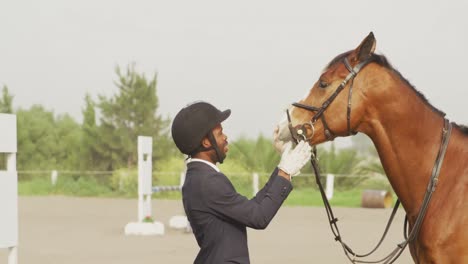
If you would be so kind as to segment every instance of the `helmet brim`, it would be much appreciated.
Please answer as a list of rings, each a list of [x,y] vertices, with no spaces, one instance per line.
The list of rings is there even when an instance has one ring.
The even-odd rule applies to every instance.
[[[228,110],[223,111],[218,115],[217,122],[219,124],[226,120],[231,114],[231,110],[230,109],[226,109]]]

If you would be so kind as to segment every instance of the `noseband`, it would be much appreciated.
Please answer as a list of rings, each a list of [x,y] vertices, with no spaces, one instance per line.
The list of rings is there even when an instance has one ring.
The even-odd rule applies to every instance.
[[[311,106],[299,103],[293,103],[292,105],[315,113],[310,122],[299,125],[295,127],[292,126],[289,110],[287,110],[288,125],[293,139],[297,142],[301,140],[309,140],[313,137],[315,132],[314,125],[316,121],[320,118],[324,128],[324,133],[327,140],[332,140],[337,136],[329,127],[325,118],[325,111],[338,95],[344,88],[349,81],[350,83],[347,108],[347,121],[348,135],[353,135],[358,132],[351,131],[350,119],[351,121],[351,104],[353,81],[361,69],[372,61],[372,56],[356,65],[353,69],[347,58],[344,58],[343,63],[349,72],[349,73],[336,89],[332,95],[319,107]],[[307,136],[307,130],[312,130],[311,135]]]

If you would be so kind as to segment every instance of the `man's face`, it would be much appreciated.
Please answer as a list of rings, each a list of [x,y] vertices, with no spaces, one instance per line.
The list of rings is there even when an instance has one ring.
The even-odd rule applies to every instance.
[[[223,160],[228,150],[228,145],[227,136],[224,134],[222,125],[220,124],[218,124],[213,130],[213,135],[215,139],[217,145],[220,151],[223,156]]]

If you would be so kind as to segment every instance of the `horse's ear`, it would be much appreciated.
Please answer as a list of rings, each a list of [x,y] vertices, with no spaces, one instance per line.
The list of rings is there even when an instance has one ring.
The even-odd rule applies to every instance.
[[[371,56],[371,55],[375,50],[376,44],[376,40],[372,31],[369,34],[361,43],[356,49],[355,52],[356,56],[355,59],[359,60],[357,61],[362,61],[366,59]]]

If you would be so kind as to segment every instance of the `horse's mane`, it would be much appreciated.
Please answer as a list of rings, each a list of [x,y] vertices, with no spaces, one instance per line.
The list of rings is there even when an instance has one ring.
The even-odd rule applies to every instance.
[[[377,64],[390,70],[393,72],[413,90],[421,100],[429,106],[433,111],[442,116],[447,115],[442,111],[433,106],[424,95],[413,86],[407,79],[402,76],[400,72],[393,67],[384,55],[377,54],[373,53],[371,56],[371,61],[377,63]],[[332,66],[343,61],[345,57],[347,57],[352,51],[352,50],[343,53],[335,57],[326,67],[327,70]],[[463,133],[468,135],[468,127],[463,125],[459,125],[455,124]]]
[[[445,113],[442,111],[433,106],[424,95],[413,86],[407,79],[402,76],[400,72],[393,67],[384,55],[383,55],[372,53],[370,60],[375,63],[392,71],[413,90],[423,102],[430,106],[433,111],[445,117]],[[327,69],[331,67],[331,66],[344,60],[344,58],[348,56],[352,51],[352,50],[341,54],[337,56],[327,65]]]
[[[454,125],[459,128],[461,130],[463,134],[468,135],[468,126],[456,124]]]

